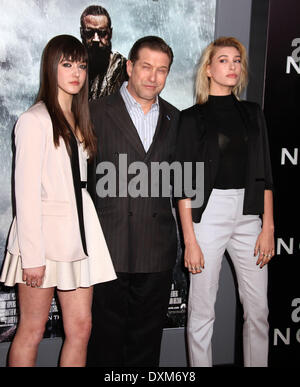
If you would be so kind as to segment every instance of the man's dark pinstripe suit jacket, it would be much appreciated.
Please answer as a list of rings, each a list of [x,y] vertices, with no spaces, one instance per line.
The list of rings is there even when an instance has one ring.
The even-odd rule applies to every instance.
[[[143,273],[159,272],[171,269],[176,261],[177,243],[176,223],[173,216],[169,197],[129,197],[118,197],[119,177],[122,173],[119,163],[119,155],[126,155],[127,159],[126,171],[130,164],[137,161],[145,163],[148,167],[148,178],[149,195],[151,195],[151,181],[150,166],[152,162],[172,162],[174,157],[177,134],[179,111],[163,99],[159,97],[160,112],[157,126],[152,143],[147,153],[145,151],[136,129],[126,109],[125,104],[119,92],[92,102],[90,106],[91,115],[98,141],[98,154],[96,162],[90,168],[89,173],[88,188],[95,201],[95,205],[116,272]],[[107,170],[101,174],[96,174],[96,165],[102,162],[109,162],[115,165],[117,193],[116,197],[101,197],[95,194],[95,187],[100,178],[107,177]],[[127,175],[128,182],[140,172],[135,175]],[[161,180],[153,182],[161,185]]]

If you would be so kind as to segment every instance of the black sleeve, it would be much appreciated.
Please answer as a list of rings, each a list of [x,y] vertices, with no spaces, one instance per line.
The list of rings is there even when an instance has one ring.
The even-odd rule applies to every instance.
[[[273,184],[272,171],[270,155],[268,136],[267,128],[265,118],[263,113],[262,110],[258,104],[258,108],[257,113],[258,117],[258,121],[261,132],[261,137],[263,153],[264,161],[265,186],[266,191],[267,190],[273,190]]]
[[[189,198],[193,198],[193,196],[184,190],[185,172],[185,163],[190,163],[192,172],[192,186],[194,190],[196,186],[196,162],[204,161],[201,155],[201,144],[203,140],[203,130],[199,126],[197,121],[195,112],[190,109],[186,109],[180,113],[178,133],[176,145],[176,161],[180,162],[181,166],[182,174],[182,187],[181,192],[174,193],[178,200]]]

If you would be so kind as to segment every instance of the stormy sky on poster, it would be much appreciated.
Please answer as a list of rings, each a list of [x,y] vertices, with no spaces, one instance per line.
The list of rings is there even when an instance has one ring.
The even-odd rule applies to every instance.
[[[0,22],[0,174],[1,178],[0,199],[0,265],[3,258],[6,238],[12,217],[11,204],[11,135],[16,118],[32,104],[37,93],[39,85],[40,61],[42,51],[49,39],[56,35],[63,34],[70,34],[80,38],[79,28],[81,12],[89,5],[101,5],[107,9],[111,17],[113,29],[112,49],[126,56],[135,40],[146,35],[159,35],[174,49],[174,62],[165,89],[161,95],[181,110],[193,104],[193,82],[195,70],[202,49],[214,37],[215,7],[216,0],[104,0],[98,1],[68,0],[0,0],[1,17]]]

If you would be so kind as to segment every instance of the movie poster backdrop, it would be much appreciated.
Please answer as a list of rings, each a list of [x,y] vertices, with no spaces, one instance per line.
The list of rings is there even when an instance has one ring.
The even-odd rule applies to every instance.
[[[289,0],[284,2],[284,8],[281,0],[270,0],[265,87],[264,110],[268,127],[275,188],[274,194],[275,202],[275,240],[276,254],[269,266],[269,296],[270,318],[270,353],[269,362],[272,367],[299,367],[300,351],[300,284],[299,280],[300,266],[299,237],[299,208],[300,188],[299,184],[300,92],[300,29],[299,25],[300,5],[299,0]]]
[[[196,65],[201,51],[214,37],[215,14],[216,0],[107,0],[95,1],[73,0],[0,0],[1,17],[0,22],[1,35],[0,40],[0,171],[1,178],[0,197],[0,267],[3,261],[8,232],[12,220],[11,189],[12,167],[11,169],[12,151],[11,135],[14,125],[19,115],[30,107],[33,103],[39,87],[40,61],[42,51],[48,41],[53,37],[60,34],[71,34],[80,39],[80,16],[85,8],[94,4],[104,6],[110,15],[113,29],[112,44],[112,52],[117,51],[126,57],[134,41],[145,35],[159,35],[172,47],[174,54],[174,62],[162,96],[180,110],[194,104],[193,85]],[[186,317],[187,287],[187,278],[182,269],[180,244],[178,244],[178,257],[175,269],[166,327],[184,326]],[[10,341],[15,331],[18,318],[18,306],[15,289],[0,287],[0,342]],[[53,299],[49,316],[45,337],[61,336],[61,318],[56,301]]]

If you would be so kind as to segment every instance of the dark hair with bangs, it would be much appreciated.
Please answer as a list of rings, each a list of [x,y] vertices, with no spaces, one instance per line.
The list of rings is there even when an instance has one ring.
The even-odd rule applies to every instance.
[[[59,146],[60,137],[62,137],[66,145],[69,154],[71,154],[71,149],[69,143],[72,129],[64,115],[58,101],[58,83],[57,78],[58,64],[63,60],[88,63],[88,55],[86,50],[82,43],[75,37],[68,35],[59,35],[50,40],[45,48],[42,56],[40,89],[37,97],[36,102],[43,101],[47,108],[51,118],[53,127],[53,136],[55,147]],[[96,138],[92,128],[90,117],[88,102],[88,71],[87,73],[86,80],[79,93],[73,96],[72,105],[72,110],[75,120],[75,127],[79,127],[84,139],[84,144],[90,158],[94,157],[96,153]]]

